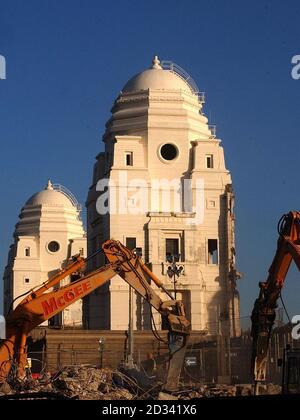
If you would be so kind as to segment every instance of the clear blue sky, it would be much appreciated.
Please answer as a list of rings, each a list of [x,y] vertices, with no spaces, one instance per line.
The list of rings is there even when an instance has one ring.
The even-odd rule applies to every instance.
[[[177,63],[188,71],[206,94],[205,111],[211,123],[217,125],[218,135],[223,141],[227,165],[232,173],[236,198],[238,268],[245,274],[240,283],[242,317],[248,315],[258,291],[257,282],[264,279],[273,256],[277,237],[276,224],[281,214],[291,209],[300,209],[299,184],[300,98],[300,80],[296,81],[291,78],[291,57],[300,53],[300,1],[198,1],[88,0],[0,0],[0,53],[7,58],[7,80],[0,80],[1,200],[1,219],[0,266],[3,271],[19,210],[30,195],[43,187],[49,177],[71,189],[81,202],[85,202],[95,155],[102,150],[101,137],[113,101],[125,82],[134,74],[147,67],[154,54]],[[299,314],[300,275],[294,269],[288,277],[284,296],[291,314]]]

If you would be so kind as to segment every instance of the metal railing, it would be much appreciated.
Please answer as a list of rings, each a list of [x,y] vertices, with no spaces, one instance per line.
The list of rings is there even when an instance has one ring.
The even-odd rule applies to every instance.
[[[189,86],[194,94],[197,95],[198,99],[200,103],[204,103],[205,101],[205,94],[204,92],[200,92],[198,87],[196,83],[192,77],[181,67],[175,63],[171,61],[170,61],[165,60],[161,62],[161,65],[163,69],[168,70],[174,73],[186,82]]]
[[[77,209],[79,212],[80,214],[82,211],[82,206],[78,201],[72,192],[62,185],[60,184],[53,184],[53,189],[65,195]]]
[[[214,139],[216,136],[216,125],[210,125],[208,126],[212,136]]]

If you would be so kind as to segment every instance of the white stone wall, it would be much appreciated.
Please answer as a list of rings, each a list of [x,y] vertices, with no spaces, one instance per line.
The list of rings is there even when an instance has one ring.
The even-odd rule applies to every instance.
[[[58,202],[53,203],[51,196],[47,202],[47,194],[44,201],[33,205],[26,203],[21,212],[20,219],[17,224],[14,236],[15,240],[8,258],[8,264],[5,271],[4,280],[4,301],[6,310],[8,309],[12,300],[44,282],[65,266],[70,257],[79,253],[86,257],[87,251],[87,244],[83,224],[80,218],[78,209],[71,203],[66,202],[66,198],[62,196],[62,201],[60,205],[58,196]],[[56,320],[60,324],[67,326],[82,326],[82,302],[78,301],[64,311]],[[51,241],[56,241],[59,245],[59,251],[50,253],[48,246]],[[71,280],[67,278],[63,281],[63,285]],[[14,307],[20,302],[21,298],[15,301]],[[26,249],[30,251],[26,255]]]
[[[226,311],[229,311],[231,295],[228,288],[228,249],[234,247],[233,238],[228,248],[228,210],[225,204],[227,187],[231,182],[230,172],[225,167],[224,154],[220,139],[215,138],[209,128],[207,119],[202,112],[202,105],[195,94],[182,89],[182,83],[179,88],[147,89],[122,93],[117,99],[112,110],[112,117],[108,122],[104,136],[105,152],[99,155],[94,169],[93,182],[90,189],[87,202],[88,216],[88,253],[92,253],[108,238],[117,239],[126,244],[126,237],[135,237],[137,246],[143,248],[143,257],[155,274],[163,280],[166,287],[172,290],[172,285],[166,273],[165,248],[166,238],[178,238],[182,249],[184,273],[178,280],[179,295],[186,299],[193,330],[203,330],[213,334],[220,330]],[[115,277],[102,291],[94,294],[86,299],[85,321],[89,328],[127,329],[128,325],[128,287],[121,278]],[[146,184],[143,190],[148,200],[148,209],[140,214],[125,214],[124,205],[126,198],[129,206],[135,191],[133,187],[117,204],[115,213],[104,216],[97,214],[96,203],[100,195],[96,188],[97,181],[106,177],[115,182],[117,198],[124,189],[122,184],[126,173],[127,181],[142,179]],[[161,193],[157,200],[152,200],[154,191],[153,179],[161,180],[190,179],[193,193],[191,207],[195,207],[198,199],[202,204],[204,216],[200,223],[195,221],[191,209],[170,207],[168,212],[165,211],[165,199]],[[179,151],[177,158],[169,162],[164,161],[159,154],[160,146],[166,143],[173,143]],[[218,239],[218,265],[208,263],[208,239]],[[126,166],[124,155],[128,151],[133,152],[133,166]],[[136,321],[136,329],[150,328],[145,316],[142,324]],[[206,168],[206,155],[213,155],[213,168]],[[96,268],[104,261],[99,258],[91,262],[90,269]],[[158,329],[161,325],[160,315],[154,314]],[[139,313],[140,308],[137,304],[135,311],[137,320],[142,318]],[[105,308],[99,317],[100,298],[102,305],[105,301]],[[178,192],[171,191],[171,199],[178,196]],[[198,180],[202,180],[204,188],[199,187]],[[235,314],[239,305],[235,301]],[[239,334],[239,324],[235,329]],[[144,194],[139,193],[136,200]],[[240,322],[232,319],[231,322]]]

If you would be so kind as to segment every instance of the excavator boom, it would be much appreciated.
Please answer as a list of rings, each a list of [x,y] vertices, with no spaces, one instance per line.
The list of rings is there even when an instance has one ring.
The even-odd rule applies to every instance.
[[[165,389],[171,391],[177,388],[186,347],[190,329],[190,322],[185,318],[184,309],[182,303],[173,299],[171,295],[164,287],[161,281],[148,269],[140,258],[118,241],[110,240],[103,244],[102,249],[110,263],[96,270],[63,287],[58,286],[61,280],[85,268],[86,260],[80,257],[74,257],[73,262],[46,282],[38,290],[31,290],[28,294],[8,316],[6,320],[7,330],[7,339],[0,344],[0,380],[6,378],[11,368],[12,363],[17,363],[20,377],[23,373],[26,365],[26,340],[29,333],[36,327],[60,312],[79,299],[84,297],[117,275],[124,279],[127,283],[168,321],[169,333],[169,352],[170,356],[169,367]],[[151,285],[151,281],[169,296],[171,300],[163,301]],[[51,291],[54,286],[59,287]]]
[[[277,302],[280,297],[282,289],[284,285],[285,279],[293,259],[300,271],[300,212],[292,211],[281,218],[278,224],[278,230],[279,236],[277,244],[277,249],[272,263],[269,269],[269,274],[267,280],[259,284],[260,290],[259,296],[255,302],[251,317],[252,323],[252,327],[251,334],[253,339],[252,356],[252,374],[256,383],[263,382],[266,380],[266,375],[268,351],[270,338],[276,315],[275,310],[277,306]]]
[[[136,256],[119,242],[115,241],[108,241],[103,244],[103,249],[108,260],[112,263],[117,264],[118,259],[125,253],[127,254],[127,259],[117,270],[119,275],[141,296],[167,320],[168,329],[169,365],[165,387],[166,391],[173,391],[177,389],[182,366],[190,332],[190,322],[186,319],[184,309],[182,302],[174,300],[171,294],[164,288],[163,284],[147,267],[140,258]],[[165,293],[171,299],[163,302],[155,290],[151,286],[151,281]]]

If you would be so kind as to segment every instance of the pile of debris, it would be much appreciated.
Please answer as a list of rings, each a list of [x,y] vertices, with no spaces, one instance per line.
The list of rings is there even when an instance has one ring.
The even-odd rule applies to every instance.
[[[133,371],[115,370],[108,368],[98,368],[94,366],[86,365],[80,365],[78,366],[68,366],[53,375],[45,372],[35,379],[30,376],[23,380],[17,380],[9,379],[7,382],[0,384],[0,396],[7,395],[11,396],[15,398],[29,396],[35,397],[42,396],[52,398],[61,398],[87,400],[121,400],[144,399],[167,399],[186,400],[206,398],[224,397],[247,396],[253,394],[253,386],[248,384],[242,385],[216,385],[218,384],[204,385],[195,383],[191,384],[181,384],[180,390],[171,394],[161,392],[163,383],[156,380],[151,381],[149,376],[142,375],[140,371],[134,370]],[[279,394],[281,390],[279,386],[270,384],[265,387],[265,394]]]
[[[134,395],[128,390],[129,386],[133,389],[133,385],[128,377],[118,371],[114,371],[108,368],[100,369],[89,367],[80,366],[78,367],[71,367],[64,369],[52,378],[51,385],[53,387],[57,390],[70,397],[78,397],[79,399],[116,400],[128,400],[132,399]]]
[[[84,400],[129,400],[134,398],[137,393],[137,385],[133,380],[122,373],[108,368],[101,369],[89,366],[71,366],[65,368],[53,375],[46,373],[42,375],[37,379],[29,378],[22,380],[10,380],[0,385],[0,395],[26,394],[30,393],[41,394],[47,393],[51,394],[58,394],[64,397],[68,398]]]

